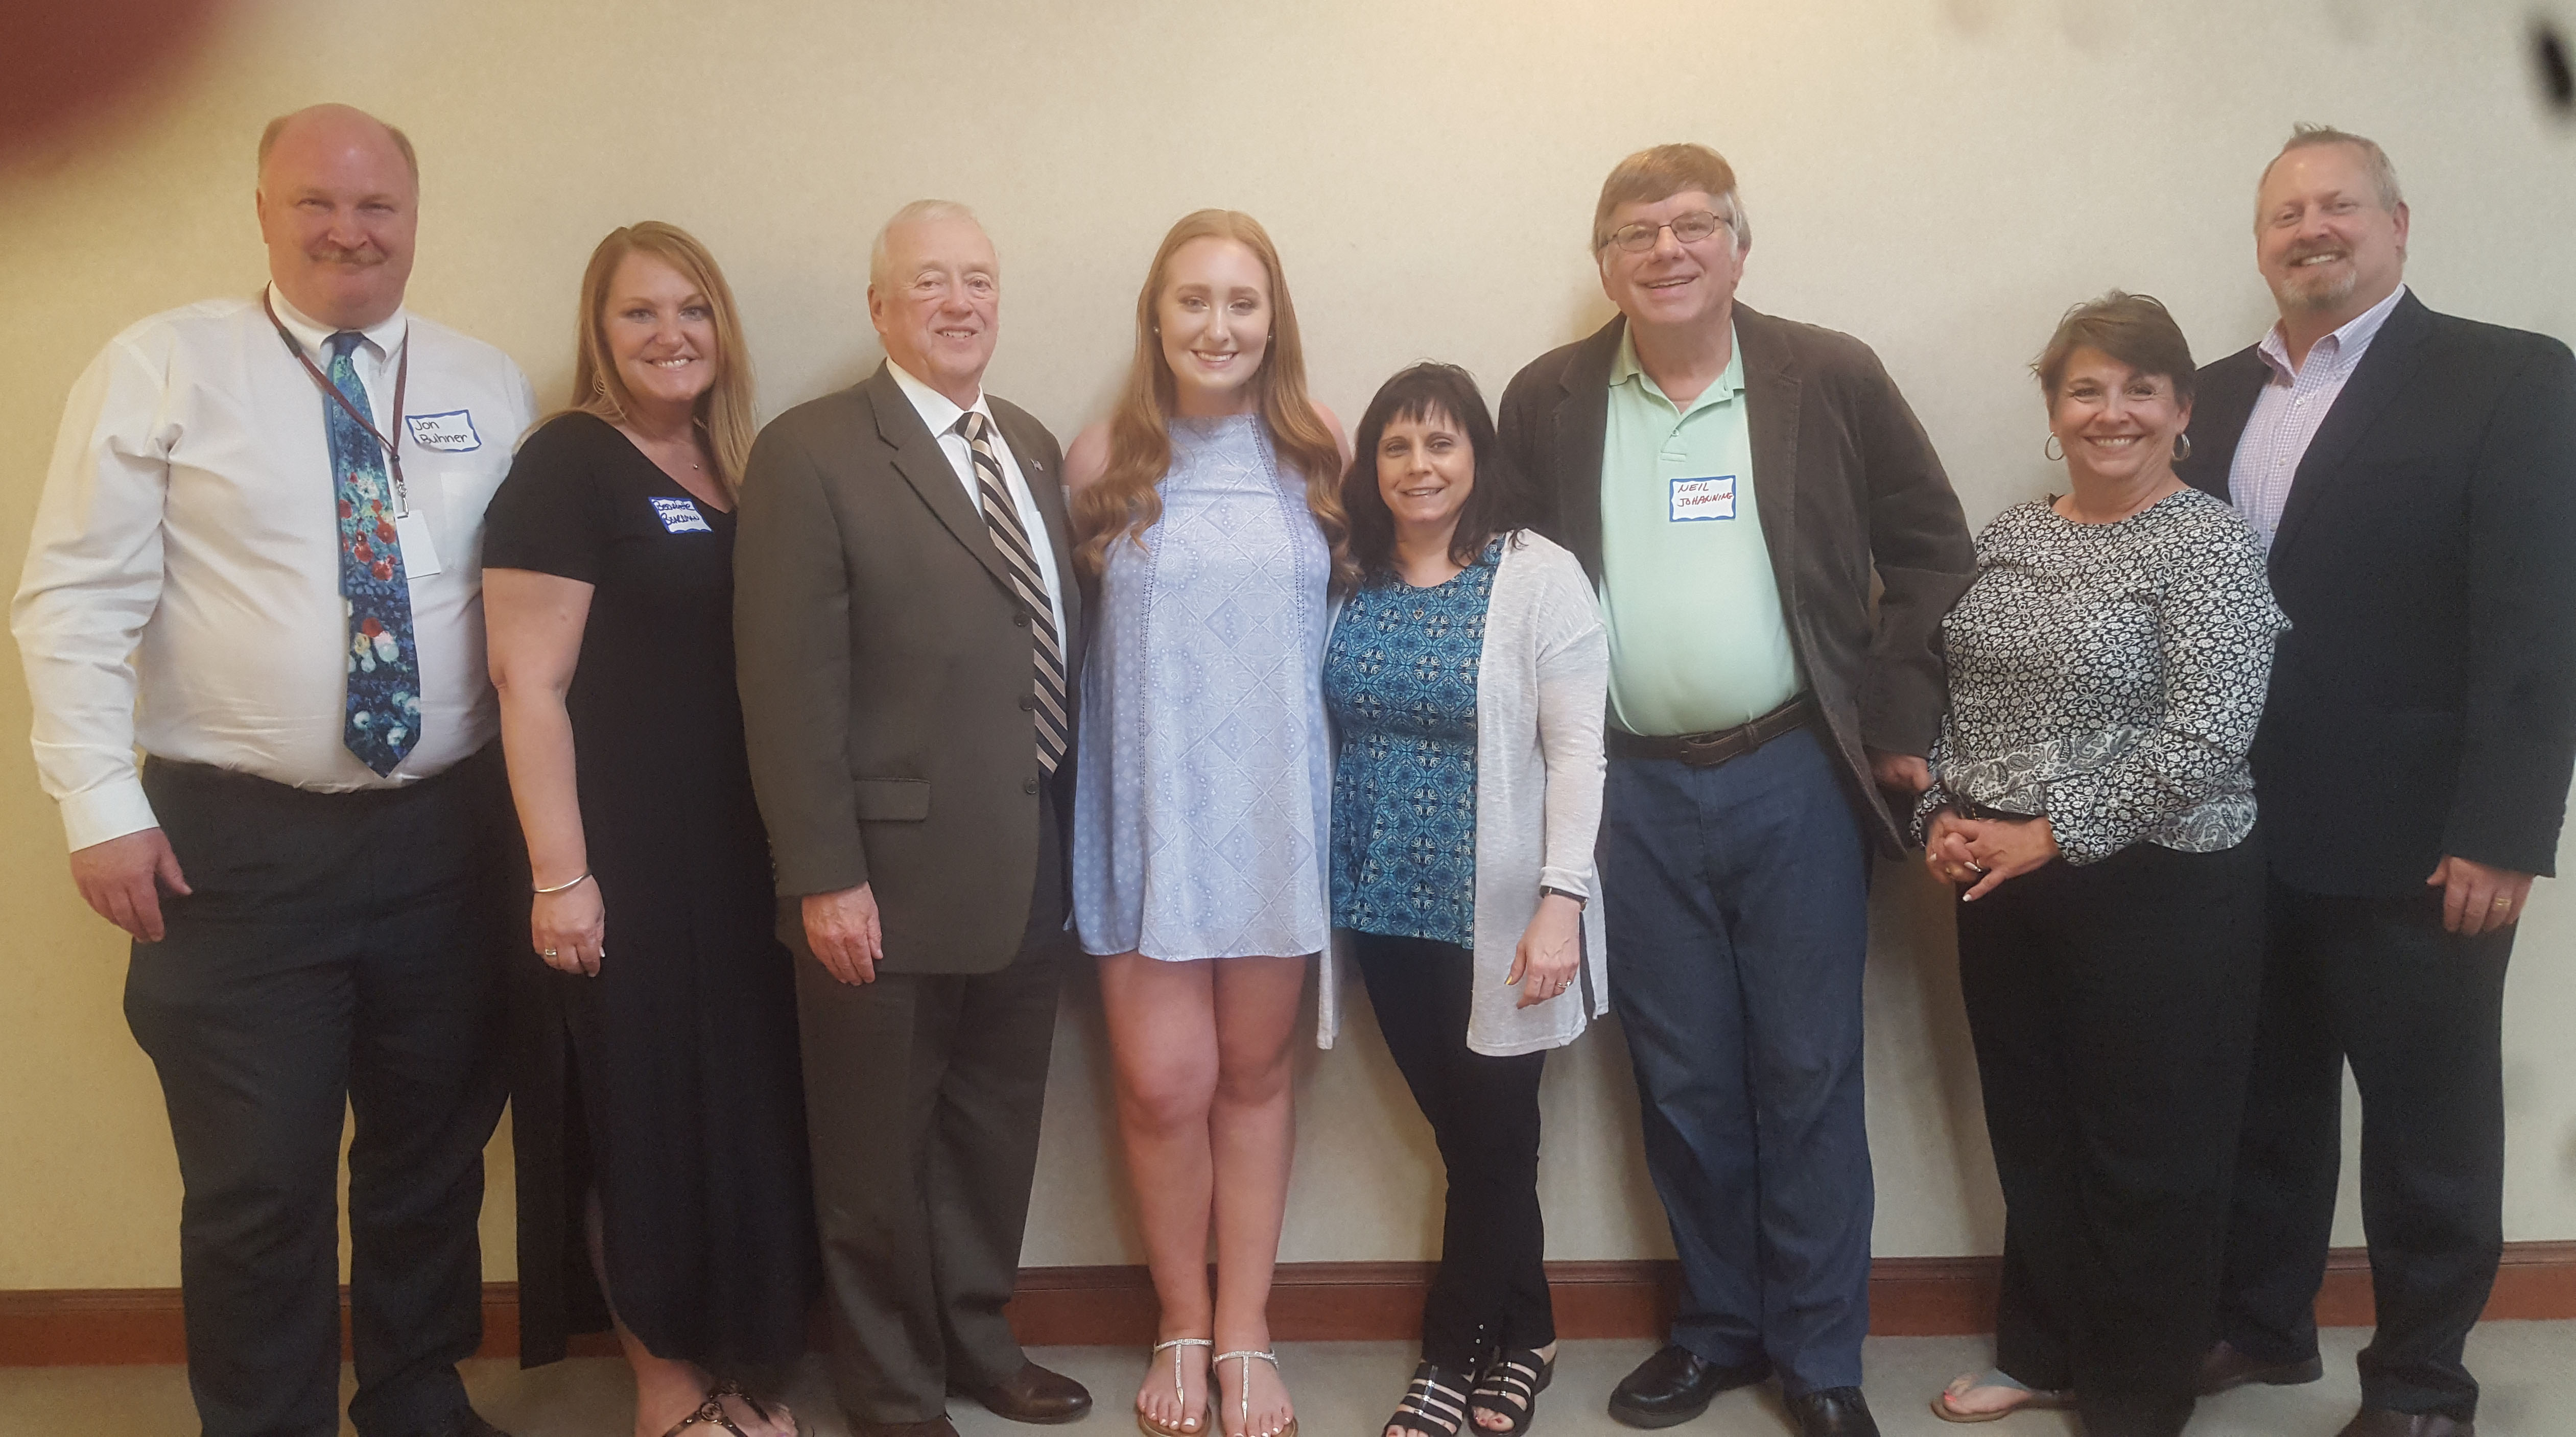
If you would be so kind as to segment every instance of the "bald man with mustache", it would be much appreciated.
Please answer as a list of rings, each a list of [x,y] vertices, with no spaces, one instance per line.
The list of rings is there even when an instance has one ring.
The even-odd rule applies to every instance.
[[[501,966],[524,937],[526,875],[500,759],[480,608],[481,515],[534,408],[527,380],[507,356],[404,309],[417,218],[419,173],[407,138],[361,110],[324,104],[280,118],[260,138],[256,201],[271,274],[265,288],[152,316],[112,339],[72,388],[11,616],[29,681],[38,774],[61,811],[74,883],[95,911],[132,937],[124,1010],[162,1082],[184,1188],[180,1241],[190,1379],[206,1437],[330,1437],[340,1429],[337,1173],[344,1111],[356,1124],[348,1158],[351,1328],[358,1382],[348,1415],[362,1437],[497,1437],[470,1405],[454,1365],[479,1345],[481,1154],[503,1107]]]

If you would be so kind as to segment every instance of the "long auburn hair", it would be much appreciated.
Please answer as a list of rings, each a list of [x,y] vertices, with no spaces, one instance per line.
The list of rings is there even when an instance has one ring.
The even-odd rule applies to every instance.
[[[1071,496],[1072,519],[1079,538],[1074,557],[1080,571],[1096,576],[1104,569],[1109,545],[1124,537],[1136,540],[1162,516],[1156,486],[1171,464],[1169,419],[1177,403],[1177,385],[1163,354],[1156,313],[1173,257],[1182,246],[1205,237],[1241,243],[1260,260],[1267,274],[1274,324],[1262,365],[1250,380],[1256,408],[1283,462],[1304,479],[1307,505],[1332,551],[1336,585],[1347,584],[1347,524],[1338,491],[1343,466],[1338,445],[1317,413],[1307,386],[1299,328],[1275,246],[1261,225],[1246,213],[1208,208],[1184,217],[1167,233],[1155,255],[1137,300],[1134,355],[1109,423],[1109,459],[1101,478]]]
[[[619,265],[631,254],[641,252],[670,264],[708,301],[716,339],[716,377],[696,403],[695,423],[706,435],[719,479],[729,493],[738,489],[757,430],[754,379],[734,297],[712,255],[689,233],[661,221],[645,221],[611,231],[593,251],[581,283],[572,411],[586,412],[613,424],[624,424],[633,401],[606,343],[603,312]]]

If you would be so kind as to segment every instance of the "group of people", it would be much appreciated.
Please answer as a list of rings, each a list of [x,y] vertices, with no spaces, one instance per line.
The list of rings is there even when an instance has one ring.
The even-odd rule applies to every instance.
[[[1543,1056],[1616,1009],[1682,1277],[1669,1342],[1617,1384],[1611,1415],[1660,1428],[1773,1376],[1805,1437],[1876,1433],[1861,1386],[1874,1189],[1863,1120],[1861,994],[1872,856],[1908,850],[1957,890],[1961,979],[2008,1216],[1994,1365],[1931,1397],[1956,1422],[2071,1406],[2095,1437],[2181,1432],[2199,1392],[2320,1377],[2313,1315],[2336,1193],[2341,1063],[2364,1094],[2363,1192],[2380,1315],[2348,1437],[2471,1433],[2478,1390],[2461,1360],[2501,1250],[2500,1000],[2514,920],[2552,858],[2576,748],[2576,360],[2554,340],[2434,314],[2402,285],[2408,211],[2378,145],[2303,126],[2259,179],[2255,249],[2281,321],[2258,345],[2202,369],[2160,304],[2118,292],[2070,310],[2034,365],[2067,492],[2006,510],[1973,542],[1933,444],[1864,343],[1738,303],[1751,226],[1727,161],[1688,143],[1630,155],[1603,184],[1590,244],[1615,319],[1522,369],[1493,413],[1465,370],[1426,362],[1388,379],[1349,433],[1312,395],[1281,255],[1249,215],[1187,215],[1150,260],[1115,408],[1067,445],[982,385],[999,330],[1000,263],[970,210],[935,200],[897,210],[871,250],[867,308],[887,359],[870,378],[757,425],[745,329],[715,258],[667,223],[613,231],[583,273],[571,405],[543,421],[510,359],[405,309],[419,191],[410,142],[362,111],[322,105],[274,121],[258,150],[268,287],[153,317],[118,335],[74,387],[12,616],[82,896],[135,938],[125,1006],[163,1081],[185,1189],[181,1242],[191,1382],[208,1437],[329,1433],[339,1420],[334,1167],[347,1105],[356,1426],[369,1437],[492,1437],[454,1370],[478,1340],[480,1155],[507,1097],[516,1116],[524,1359],[609,1326],[634,1369],[638,1437],[788,1437],[801,1428],[776,1395],[823,1295],[833,1396],[868,1437],[946,1437],[951,1394],[1029,1423],[1081,1418],[1089,1393],[1027,1359],[1008,1326],[1065,957],[1097,959],[1124,1154],[1161,1314],[1134,1415],[1152,1437],[1285,1437],[1299,1426],[1266,1320],[1293,1149],[1290,1060],[1310,960],[1328,1047],[1353,968],[1447,1169],[1443,1250],[1389,1437],[1528,1431],[1557,1353],[1536,1179]]]

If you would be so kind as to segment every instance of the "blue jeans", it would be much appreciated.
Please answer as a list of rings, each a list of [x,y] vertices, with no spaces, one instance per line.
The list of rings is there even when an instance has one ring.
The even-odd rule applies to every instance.
[[[1675,760],[1615,758],[1609,762],[1601,852],[1610,984],[1635,1066],[1649,1171],[1666,1211],[1684,1280],[1671,1340],[1719,1366],[1772,1363],[1787,1395],[1860,1384],[1874,1196],[1864,1120],[1862,998],[1869,854],[1857,817],[1818,734],[1803,729],[1715,768],[1691,768]]]

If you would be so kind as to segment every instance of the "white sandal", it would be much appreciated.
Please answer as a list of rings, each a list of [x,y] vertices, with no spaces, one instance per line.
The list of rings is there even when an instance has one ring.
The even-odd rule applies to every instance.
[[[1239,1390],[1245,1430],[1241,1437],[1256,1437],[1250,1431],[1248,1378],[1250,1361],[1258,1359],[1270,1363],[1276,1372],[1279,1365],[1274,1351],[1244,1350],[1217,1353],[1212,1360],[1211,1376],[1214,1374],[1214,1365],[1230,1359],[1242,1359],[1243,1365],[1239,1373]],[[1284,1427],[1259,1437],[1297,1437],[1299,1426],[1297,1418],[1292,1415]]]
[[[1185,1373],[1180,1349],[1186,1347],[1215,1347],[1213,1340],[1184,1337],[1156,1343],[1149,1352],[1149,1358],[1166,1350],[1174,1351],[1174,1375],[1176,1400],[1186,1406]],[[1205,1430],[1195,1417],[1184,1417],[1182,1425],[1166,1426],[1155,1421],[1140,1408],[1135,1411],[1139,1428],[1148,1437],[1200,1437]],[[1209,1416],[1214,1416],[1213,1394],[1202,1410]],[[1213,1361],[1210,1376],[1212,1387]]]

